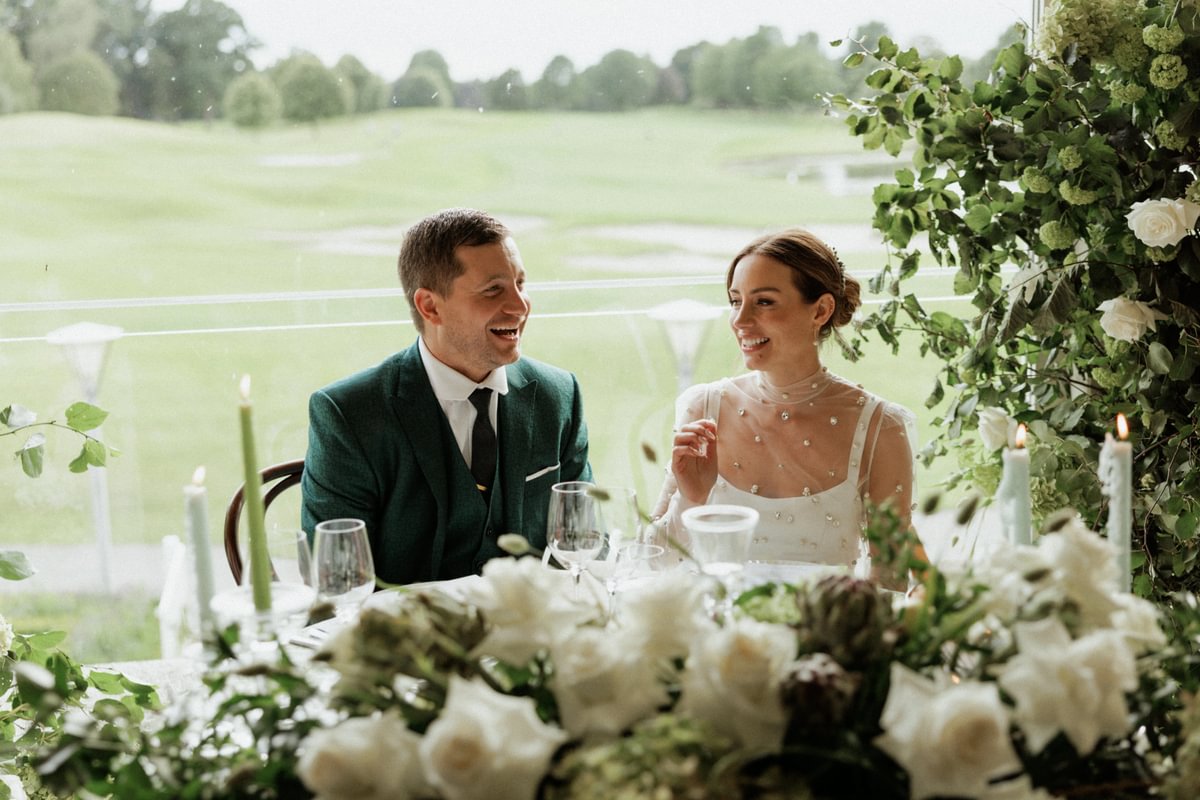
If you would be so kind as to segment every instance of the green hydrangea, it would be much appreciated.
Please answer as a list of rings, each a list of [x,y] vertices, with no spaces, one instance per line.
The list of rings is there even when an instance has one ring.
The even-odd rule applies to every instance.
[[[1075,231],[1068,225],[1060,221],[1055,220],[1044,223],[1039,229],[1039,237],[1044,244],[1052,250],[1059,250],[1071,248],[1074,244],[1077,238]]]
[[[1053,187],[1053,182],[1046,174],[1043,170],[1031,166],[1024,169],[1021,178],[1021,182],[1028,191],[1041,194],[1049,192]]]
[[[1092,368],[1091,375],[1092,380],[1101,388],[1105,390],[1112,390],[1121,387],[1124,382],[1118,374],[1109,368],[1103,367]]]
[[[1084,159],[1077,147],[1069,145],[1059,151],[1058,158],[1060,165],[1067,170],[1074,170],[1082,166]]]
[[[1149,75],[1150,82],[1159,89],[1170,90],[1176,88],[1187,78],[1188,73],[1187,68],[1180,56],[1172,54],[1162,54],[1155,57],[1151,63]]]
[[[1098,192],[1091,190],[1087,190],[1077,186],[1072,185],[1069,181],[1064,180],[1058,186],[1059,192],[1063,199],[1072,205],[1087,205],[1096,201],[1099,196]]]
[[[1177,254],[1177,247],[1162,248],[1156,247],[1147,248],[1147,255],[1154,263],[1167,263],[1174,260]]]
[[[1145,87],[1139,84],[1127,83],[1119,81],[1114,81],[1109,87],[1111,97],[1118,102],[1131,105],[1141,100],[1145,96],[1146,92]]]
[[[1042,19],[1038,29],[1036,46],[1040,52],[1055,56],[1062,53],[1074,43],[1079,56],[1088,55],[1103,59],[1106,33],[1114,29],[1117,19],[1116,0],[1059,0]]]
[[[1142,32],[1142,38],[1145,44],[1151,48],[1161,53],[1165,53],[1173,51],[1180,45],[1185,37],[1178,25],[1173,25],[1169,27],[1164,27],[1152,24],[1145,27]]]
[[[1117,66],[1126,71],[1133,72],[1140,70],[1150,53],[1148,49],[1138,36],[1130,36],[1128,37],[1118,37],[1113,47],[1112,60]]]
[[[1185,189],[1184,198],[1189,201],[1196,203],[1200,203],[1200,179],[1196,179]]]
[[[1178,133],[1174,124],[1168,120],[1164,120],[1157,124],[1154,129],[1154,136],[1159,145],[1165,148],[1178,151],[1184,150],[1188,142],[1188,138]]]

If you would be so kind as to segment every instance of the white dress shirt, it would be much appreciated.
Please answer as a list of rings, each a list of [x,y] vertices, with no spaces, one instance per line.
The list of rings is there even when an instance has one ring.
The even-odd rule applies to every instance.
[[[417,343],[421,359],[435,395],[448,421],[459,448],[467,465],[471,465],[472,452],[471,447],[472,430],[477,413],[468,397],[479,387],[493,389],[489,405],[489,419],[498,436],[497,420],[498,396],[507,393],[508,389],[505,366],[494,369],[480,384],[475,382],[439,360],[430,351],[421,337]]]

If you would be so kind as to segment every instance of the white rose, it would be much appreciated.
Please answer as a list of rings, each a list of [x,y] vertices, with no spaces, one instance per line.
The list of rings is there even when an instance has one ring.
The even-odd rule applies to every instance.
[[[305,786],[323,800],[388,800],[428,796],[430,788],[423,778],[417,752],[421,737],[408,729],[405,723],[397,714],[389,713],[377,716],[349,718],[334,727],[313,732],[302,745],[297,766],[297,773]]]
[[[1101,303],[1097,310],[1103,312],[1099,321],[1104,332],[1113,338],[1121,341],[1134,342],[1141,338],[1147,330],[1156,331],[1156,321],[1165,320],[1168,316],[1139,301],[1135,301],[1122,297],[1117,297]]]
[[[1160,199],[1136,202],[1126,216],[1129,226],[1137,238],[1150,247],[1168,247],[1177,244],[1193,230],[1200,215],[1200,206],[1190,201],[1175,199],[1171,200]]]
[[[683,713],[712,725],[717,731],[735,738],[752,750],[775,752],[780,748],[787,724],[787,716],[783,705],[781,686],[798,649],[795,633],[787,627],[748,620],[740,620],[715,632],[702,635],[694,644],[682,678],[680,708]]]
[[[692,642],[715,630],[718,626],[704,611],[705,584],[702,579],[681,568],[656,574],[654,581],[643,581],[629,587],[621,594],[620,623],[628,632],[643,656],[652,661],[665,658],[686,657]]]
[[[1017,426],[1016,420],[1012,418],[1002,409],[994,407],[986,407],[978,411],[978,433],[985,448],[991,452],[1014,443]]]
[[[499,558],[490,560],[483,569],[483,580],[464,587],[465,600],[480,608],[492,629],[476,649],[476,655],[490,655],[515,664],[524,664],[538,652],[549,648],[561,631],[571,630],[603,613],[593,606],[572,602],[573,590],[568,572],[548,569],[535,558]]]
[[[1057,617],[1036,621],[1019,623],[1013,627],[1019,651],[1004,667],[999,679],[1000,686],[1017,702],[1014,715],[1025,734],[1030,750],[1038,754],[1061,730],[1081,756],[1090,753],[1101,736],[1123,736],[1132,725],[1124,694],[1137,688],[1138,682],[1134,657],[1123,635],[1113,631],[1097,631],[1073,641],[1063,623]]]
[[[1003,620],[1010,620],[1016,617],[1023,605],[1037,592],[1053,583],[1055,565],[1040,548],[1030,545],[999,547],[990,558],[976,569],[975,575],[987,588],[981,599],[984,609]]]
[[[0,655],[7,653],[10,649],[12,645],[14,637],[14,631],[12,627],[2,615],[0,615]]]
[[[1079,520],[1074,519],[1054,533],[1044,535],[1039,539],[1038,548],[1049,563],[1054,565],[1052,582],[1066,598],[1074,602],[1079,609],[1083,621],[1091,628],[1109,628],[1112,613],[1120,608],[1114,598],[1118,586],[1115,550],[1110,542],[1089,530]]]
[[[426,777],[445,800],[532,800],[554,753],[568,737],[562,730],[545,724],[538,718],[532,698],[502,695],[483,684],[452,675],[446,703],[439,717],[429,727],[419,747],[420,758]]]
[[[912,800],[938,796],[976,797],[984,792],[991,777],[1020,769],[1021,765],[1012,747],[1009,731],[1009,719],[995,684],[970,681],[956,685],[944,679],[936,683],[898,663],[892,663],[891,684],[880,722],[884,732],[874,743],[905,768],[910,776]]]
[[[1160,626],[1158,609],[1156,605],[1144,599],[1128,593],[1119,593],[1113,597],[1119,608],[1111,615],[1112,627],[1123,635],[1137,653],[1156,652],[1167,644],[1167,638]]]
[[[557,701],[563,726],[573,738],[581,738],[588,733],[619,734],[640,718],[650,715],[669,700],[665,685],[659,680],[652,664],[647,664],[636,645],[625,631],[582,628],[564,636],[550,651],[554,669],[551,687]]]

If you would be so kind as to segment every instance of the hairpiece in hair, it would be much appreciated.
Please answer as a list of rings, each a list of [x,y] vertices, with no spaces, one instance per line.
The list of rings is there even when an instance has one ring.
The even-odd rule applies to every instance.
[[[840,270],[841,280],[841,290],[844,295],[846,289],[846,268],[844,262],[841,260],[836,248],[827,245],[837,264]]]

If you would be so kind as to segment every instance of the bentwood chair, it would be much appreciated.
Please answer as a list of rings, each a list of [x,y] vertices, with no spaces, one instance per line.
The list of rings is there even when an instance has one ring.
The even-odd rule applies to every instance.
[[[263,487],[263,499],[264,511],[285,490],[300,483],[304,467],[304,460],[300,459],[272,465],[259,471]],[[243,562],[238,545],[239,522],[244,504],[244,482],[230,500],[224,522],[224,543],[226,556],[235,582],[240,584],[243,571]]]

